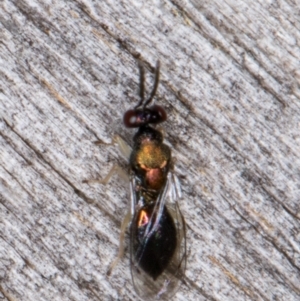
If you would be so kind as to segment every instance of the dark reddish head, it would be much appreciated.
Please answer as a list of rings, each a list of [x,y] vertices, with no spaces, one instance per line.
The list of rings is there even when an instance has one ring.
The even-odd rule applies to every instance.
[[[148,106],[151,102],[156,92],[158,86],[159,78],[159,60],[155,70],[155,79],[154,86],[150,95],[148,99],[144,103],[144,70],[143,66],[139,63],[140,75],[140,99],[139,103],[134,107],[136,108],[126,111],[123,117],[123,121],[125,126],[131,128],[144,126],[150,124],[157,124],[163,122],[167,119],[167,115],[165,111],[161,106],[157,105],[153,105],[149,107]]]
[[[162,107],[157,105],[153,105],[153,106],[145,108],[141,108],[129,110],[125,112],[123,119],[125,126],[130,128],[139,127],[148,124],[157,124],[163,122],[167,119],[167,115],[165,111]]]

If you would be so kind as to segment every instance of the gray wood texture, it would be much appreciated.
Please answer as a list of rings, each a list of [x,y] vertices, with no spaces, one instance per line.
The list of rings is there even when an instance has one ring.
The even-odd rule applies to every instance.
[[[94,141],[101,140],[108,144],[115,133],[122,135],[129,144],[134,131],[122,127],[122,113],[138,100],[138,59],[147,67],[147,87],[151,86],[153,68],[157,60],[161,60],[161,79],[156,99],[168,111],[168,120],[164,126],[166,140],[172,147],[184,197],[180,204],[188,226],[188,260],[185,281],[173,300],[209,300],[213,301],[252,300],[300,300],[300,158],[300,88],[300,3],[296,0],[227,1],[175,0],[138,1],[86,0],[65,1],[45,0],[1,0],[0,5],[0,300],[11,301],[52,301],[137,300],[130,276],[128,246],[124,257],[110,277],[106,276],[107,267],[117,254],[120,223],[128,207],[128,184],[115,175],[107,186],[81,183],[85,179],[103,178],[114,163],[127,166],[116,146],[94,145]]]

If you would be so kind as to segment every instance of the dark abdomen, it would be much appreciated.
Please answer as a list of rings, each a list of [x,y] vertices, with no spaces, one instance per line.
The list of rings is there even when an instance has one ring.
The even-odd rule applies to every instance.
[[[157,215],[154,211],[155,204],[150,205],[146,205],[138,212],[137,216],[132,225],[132,239],[134,240],[133,248],[135,260],[138,265],[141,269],[155,280],[165,270],[173,256],[177,245],[177,240],[176,229],[172,217],[165,206],[156,224]]]

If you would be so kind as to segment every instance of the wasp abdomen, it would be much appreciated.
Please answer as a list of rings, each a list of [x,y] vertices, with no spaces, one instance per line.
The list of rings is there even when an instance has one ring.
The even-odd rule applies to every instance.
[[[177,236],[175,224],[171,216],[166,207],[165,206],[160,217],[154,212],[155,205],[147,205],[142,208],[137,215],[135,236],[134,251],[136,257],[136,261],[139,262],[139,266],[150,276],[155,280],[165,270],[173,256],[177,246]],[[157,223],[156,218],[160,218]]]

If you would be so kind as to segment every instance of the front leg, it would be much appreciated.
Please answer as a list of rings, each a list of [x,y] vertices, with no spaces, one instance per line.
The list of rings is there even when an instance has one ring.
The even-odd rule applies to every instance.
[[[106,185],[115,173],[128,182],[129,180],[128,174],[119,166],[115,164],[114,164],[110,171],[109,172],[104,179],[98,179],[84,180],[83,183],[90,183],[88,184],[94,183],[98,183]],[[113,145],[117,143],[120,151],[123,157],[127,160],[129,160],[132,149],[126,142],[125,140],[118,135],[114,135],[111,143],[105,143],[101,140],[93,142],[98,145],[100,144]]]

